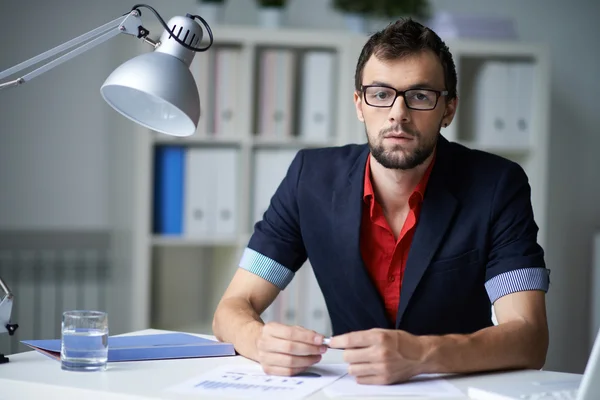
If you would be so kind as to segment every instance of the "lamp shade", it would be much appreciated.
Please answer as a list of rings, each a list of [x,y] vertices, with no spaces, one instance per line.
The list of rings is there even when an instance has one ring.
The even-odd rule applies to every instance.
[[[196,83],[188,66],[180,59],[170,54],[155,51],[150,53],[145,53],[127,61],[112,72],[101,88],[101,93],[106,102],[118,112],[137,123],[153,130],[173,136],[189,136],[195,133],[200,115],[200,101]]]

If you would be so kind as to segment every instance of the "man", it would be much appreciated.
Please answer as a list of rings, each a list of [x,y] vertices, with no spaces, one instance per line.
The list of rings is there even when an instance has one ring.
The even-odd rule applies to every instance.
[[[359,120],[366,125],[368,145],[350,145],[342,147],[299,151],[262,220],[258,222],[237,270],[214,315],[213,330],[218,339],[233,343],[239,353],[260,363],[267,374],[294,375],[317,363],[326,350],[321,333],[275,323],[263,324],[260,316],[292,278],[308,256],[327,303],[334,334],[329,347],[344,349],[344,358],[359,384],[387,384],[403,381],[421,373],[460,373],[513,368],[542,368],[549,343],[544,298],[550,284],[533,216],[528,179],[520,166],[503,158],[450,143],[439,132],[453,121],[457,106],[455,65],[447,47],[434,32],[411,20],[400,20],[372,36],[364,47],[357,64],[354,101]],[[498,326],[491,322],[491,304],[495,310]]]

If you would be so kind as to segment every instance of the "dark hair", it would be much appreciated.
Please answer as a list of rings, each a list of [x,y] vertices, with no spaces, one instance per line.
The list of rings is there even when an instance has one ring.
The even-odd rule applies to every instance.
[[[357,65],[355,75],[355,89],[360,93],[362,85],[362,76],[365,65],[372,55],[383,60],[393,60],[416,54],[425,50],[429,50],[436,54],[443,66],[446,89],[449,93],[446,99],[454,99],[457,95],[457,76],[454,61],[448,47],[434,31],[411,19],[407,18],[398,20],[372,35],[362,49]]]

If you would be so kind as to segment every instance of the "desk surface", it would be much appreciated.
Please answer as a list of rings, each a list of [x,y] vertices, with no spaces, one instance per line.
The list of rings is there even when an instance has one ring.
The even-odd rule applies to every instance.
[[[61,370],[59,362],[34,351],[9,356],[11,362],[0,366],[0,400],[9,399],[49,398],[94,400],[98,399],[115,400],[156,399],[188,399],[194,397],[165,391],[165,389],[201,374],[219,365],[228,364],[249,364],[253,362],[240,356],[228,357],[111,363],[105,372],[69,372]],[[516,384],[522,381],[536,380],[540,381],[560,379],[579,375],[545,371],[530,370],[492,374],[483,374],[467,377],[453,378],[450,382],[466,394],[461,399],[467,399],[466,391],[469,386],[483,387],[498,382],[506,384]],[[330,350],[323,357],[322,363],[342,363],[342,352],[338,350]],[[330,398],[323,393],[318,392],[307,398],[315,400]],[[131,334],[147,334],[164,332],[153,330],[146,330]],[[406,400],[411,398],[401,397]],[[353,398],[343,397],[349,400]]]

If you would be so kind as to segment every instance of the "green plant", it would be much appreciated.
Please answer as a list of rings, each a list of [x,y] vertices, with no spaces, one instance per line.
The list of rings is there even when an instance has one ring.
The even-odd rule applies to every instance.
[[[409,16],[417,18],[429,18],[430,12],[428,0],[373,0],[373,10],[372,15],[376,17],[391,18],[405,16]]]
[[[285,7],[286,3],[286,0],[256,0],[259,6],[264,7],[268,7],[281,8]]]
[[[333,0],[333,7],[336,9],[345,13],[356,14],[371,14],[375,10],[373,0]]]

